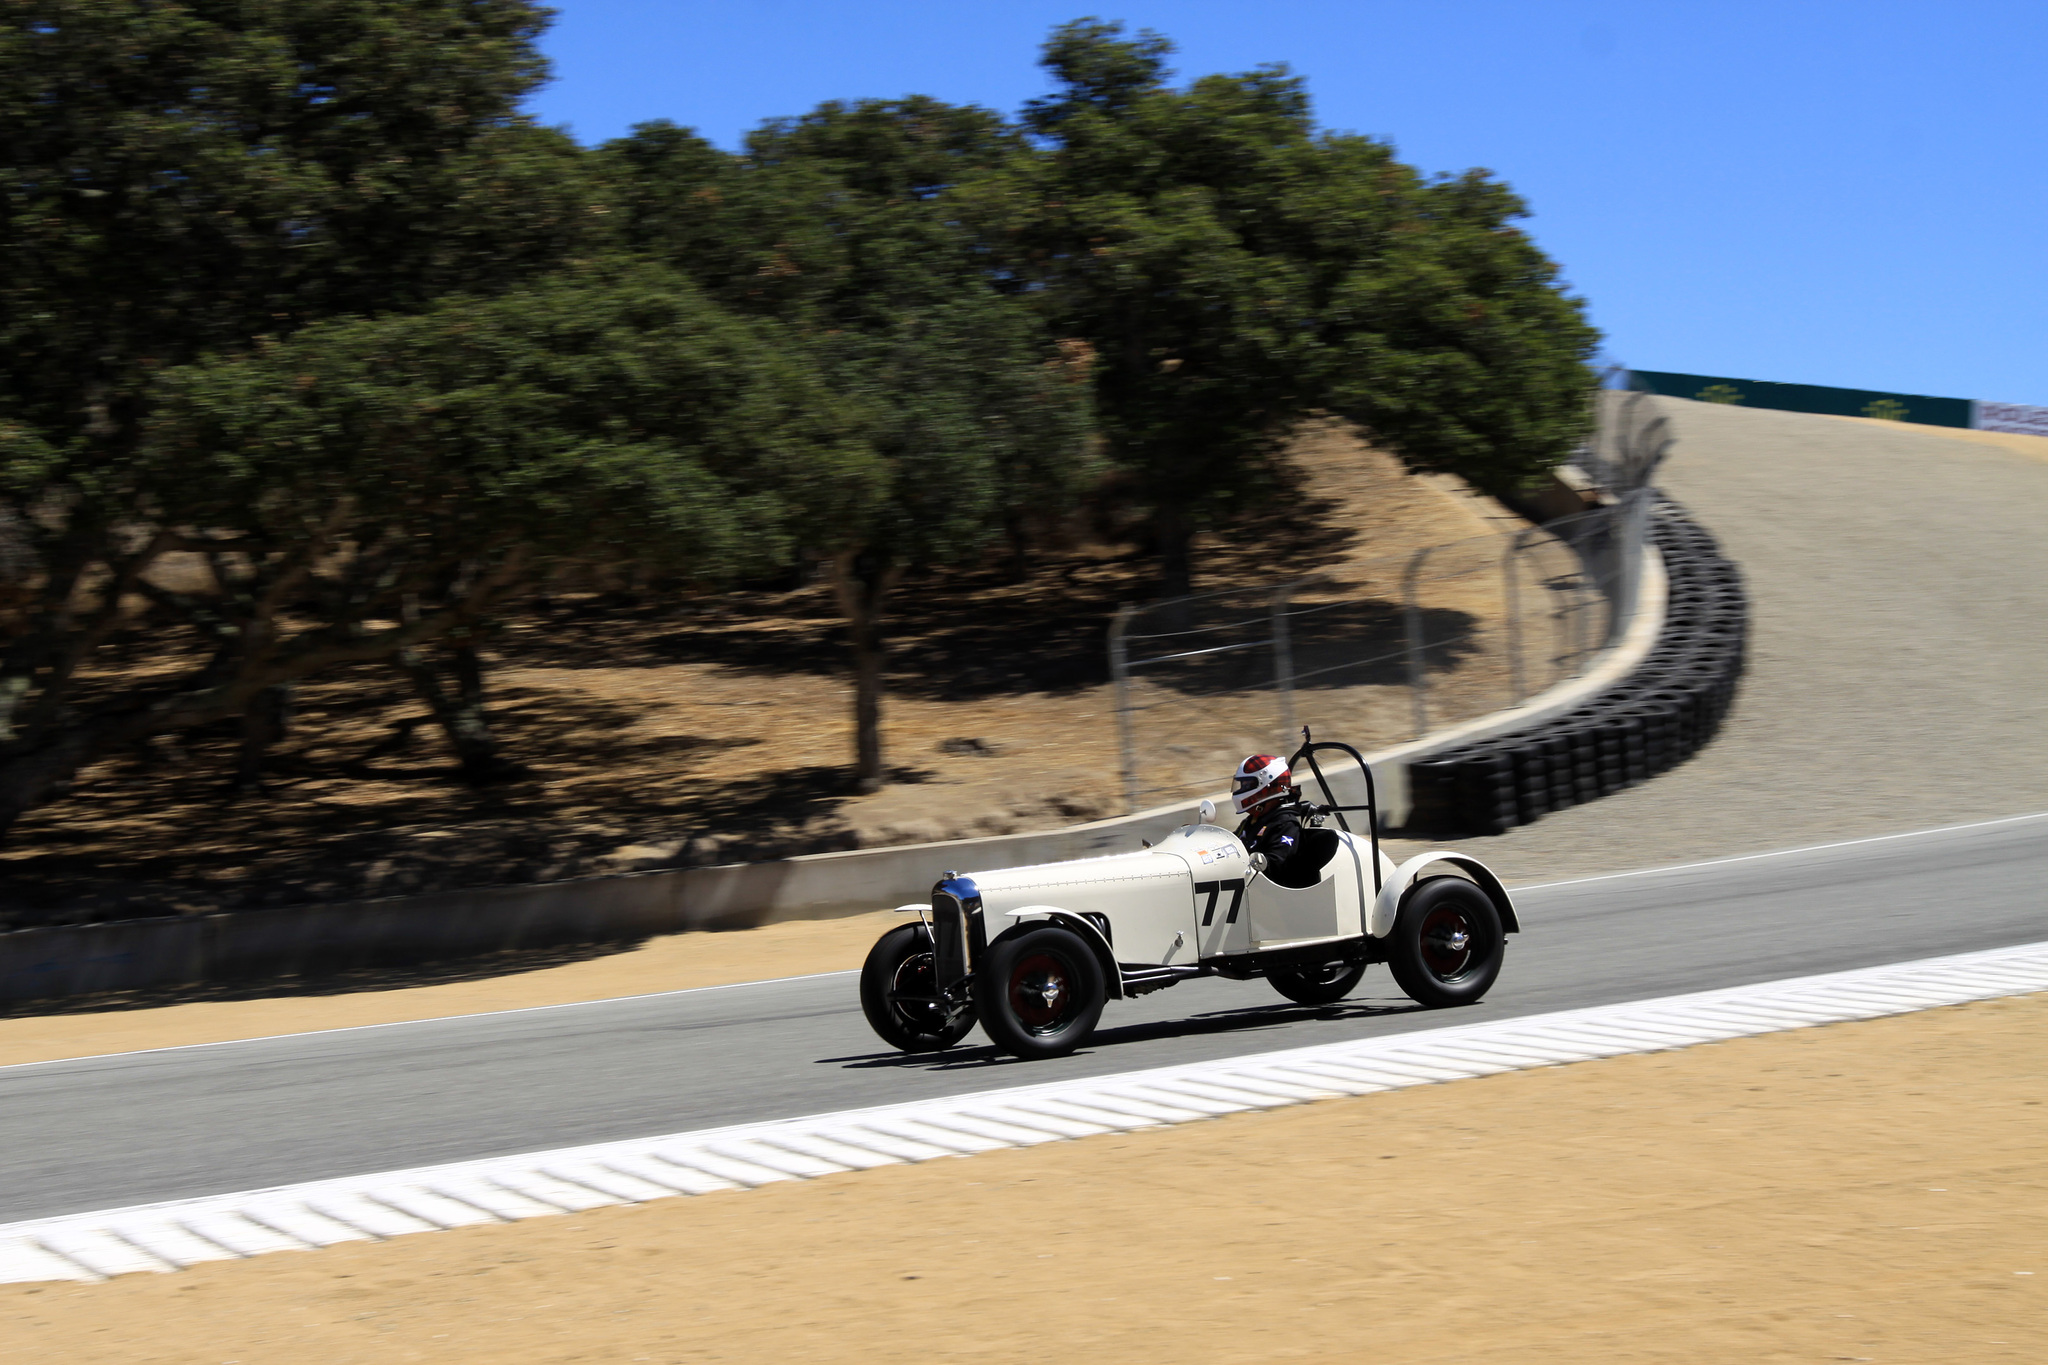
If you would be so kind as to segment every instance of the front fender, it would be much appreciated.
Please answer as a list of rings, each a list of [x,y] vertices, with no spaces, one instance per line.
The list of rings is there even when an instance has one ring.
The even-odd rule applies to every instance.
[[[1404,894],[1435,864],[1446,863],[1465,872],[1493,900],[1505,932],[1520,932],[1518,919],[1507,891],[1497,876],[1478,859],[1451,851],[1431,851],[1413,857],[1401,864],[1384,884],[1374,904],[1368,934],[1375,938],[1383,938],[1392,932]]]
[[[1047,919],[1056,920],[1077,933],[1093,950],[1103,972],[1109,998],[1122,999],[1121,973],[1109,942],[1097,925],[1082,915],[1059,907],[1047,905],[1029,905],[1005,912],[1014,924],[1000,936],[1005,938],[1028,923]]]

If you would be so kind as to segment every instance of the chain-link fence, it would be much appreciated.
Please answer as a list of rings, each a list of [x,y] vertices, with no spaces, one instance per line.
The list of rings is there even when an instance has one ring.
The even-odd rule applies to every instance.
[[[1620,552],[1636,521],[1634,499],[1549,523],[1344,565],[1315,576],[1122,608],[1109,631],[1124,795],[1132,811],[1220,789],[1235,763],[1251,752],[1293,752],[1302,723],[1367,751],[1508,706],[1579,673],[1627,615],[1635,557]]]

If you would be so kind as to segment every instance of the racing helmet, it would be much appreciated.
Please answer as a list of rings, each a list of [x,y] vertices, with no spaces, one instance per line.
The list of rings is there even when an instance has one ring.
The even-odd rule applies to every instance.
[[[1266,755],[1248,756],[1237,768],[1232,779],[1232,808],[1238,815],[1276,796],[1288,793],[1292,788],[1290,768],[1284,758]]]

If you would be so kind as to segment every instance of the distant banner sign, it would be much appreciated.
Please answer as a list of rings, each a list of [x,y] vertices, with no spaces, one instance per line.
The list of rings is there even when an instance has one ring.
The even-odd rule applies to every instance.
[[[1631,370],[1631,386],[1646,392],[1707,402],[1777,410],[1884,419],[1911,423],[1969,428],[1974,424],[1971,400],[1668,372]],[[2008,408],[2012,405],[1983,404],[1984,408]]]
[[[2004,432],[2048,437],[2048,407],[1992,402],[1975,402],[1973,406],[1972,426],[1982,430]]]

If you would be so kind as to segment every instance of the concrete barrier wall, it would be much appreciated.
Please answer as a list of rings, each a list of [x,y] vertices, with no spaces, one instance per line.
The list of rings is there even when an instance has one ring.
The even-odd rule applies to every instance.
[[[419,963],[499,951],[633,940],[689,930],[744,928],[781,920],[836,917],[927,899],[932,883],[945,871],[1011,867],[1133,849],[1194,819],[1196,800],[1066,829],[909,846],[810,855],[759,863],[649,872],[530,885],[477,888],[400,898],[24,930],[0,934],[0,1006],[100,993]],[[1646,545],[1636,613],[1618,643],[1596,657],[1588,671],[1514,707],[1369,755],[1389,826],[1405,822],[1409,803],[1406,765],[1420,758],[1565,713],[1633,669],[1655,644],[1663,619],[1665,579],[1658,551]]]

